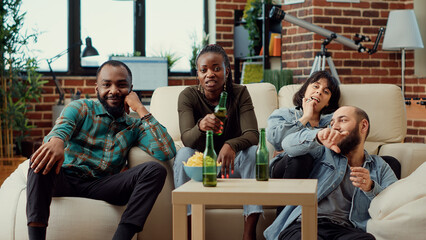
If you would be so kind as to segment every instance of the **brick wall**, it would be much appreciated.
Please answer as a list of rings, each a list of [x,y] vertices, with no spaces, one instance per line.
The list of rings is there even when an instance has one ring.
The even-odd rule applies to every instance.
[[[325,0],[305,0],[305,3],[282,6],[285,12],[299,18],[352,39],[356,32],[372,38],[373,42],[362,44],[367,47],[372,47],[379,27],[385,27],[389,11],[395,9],[413,9],[413,0],[400,0],[372,1],[364,0],[359,3],[330,3]],[[357,83],[388,83],[400,85],[401,63],[401,53],[381,51],[381,44],[378,52],[372,55],[357,52],[339,43],[332,42],[327,47],[331,53],[335,65],[342,83],[346,84]],[[302,28],[283,21],[283,44],[282,49],[283,53],[283,68],[294,70],[294,82],[304,81],[309,74],[315,55],[320,49],[323,37]],[[234,10],[243,10],[247,0],[216,0],[216,42],[224,47],[233,63],[233,52]],[[57,100],[57,96],[53,82],[49,82],[44,89],[45,92],[39,104],[33,104],[34,111],[29,113],[31,123],[37,126],[31,133],[32,138],[39,138],[44,136],[50,131],[52,114],[51,109]],[[426,80],[425,75],[421,78],[414,76],[414,60],[413,51],[406,51],[406,97],[426,97]],[[60,78],[67,91],[80,89],[83,93],[95,97],[94,87],[95,77],[66,77]],[[408,119],[408,126],[406,142],[416,142],[425,143],[426,137],[426,118],[421,119]],[[169,77],[169,85],[193,85],[198,83],[195,77]],[[68,92],[66,97],[71,96]]]
[[[283,6],[282,9],[289,14],[323,28],[327,29],[352,40],[356,32],[372,38],[372,42],[362,43],[366,48],[373,48],[379,27],[386,27],[389,11],[396,9],[413,9],[413,0],[392,0],[380,1],[364,0],[359,3],[332,3],[325,0],[307,0],[303,3]],[[380,43],[377,53],[371,55],[364,53],[360,53],[337,42],[333,42],[326,46],[331,55],[341,81],[345,84],[358,83],[387,83],[401,85],[401,54],[394,51],[382,51]],[[282,49],[282,60],[283,68],[294,70],[294,83],[304,81],[310,73],[315,55],[320,49],[325,37],[283,20],[282,25],[283,44]],[[233,56],[233,14],[235,9],[244,10],[245,0],[217,0],[216,7],[217,11],[216,30],[217,43],[222,44],[230,56]],[[406,51],[405,89],[406,97],[426,97],[426,77],[419,78],[414,75],[414,51]],[[408,119],[408,125],[406,142],[416,142],[425,143],[426,137],[426,118],[421,119]]]
[[[30,131],[30,136],[33,139],[39,139],[48,134],[51,129],[52,123],[52,106],[57,103],[59,94],[57,93],[55,85],[51,77],[45,77],[43,78],[49,81],[44,87],[42,97],[38,103],[34,102],[31,106],[31,110],[28,114],[30,120],[30,124],[36,127]],[[87,94],[90,98],[96,98],[95,88],[96,78],[94,77],[58,77],[66,93],[64,98],[68,99],[71,98],[71,92],[75,92],[78,90],[82,93],[80,97],[84,98]],[[177,85],[196,85],[198,82],[195,77],[191,77],[169,77],[168,85],[172,86]],[[142,96],[151,96],[153,92],[141,92]]]

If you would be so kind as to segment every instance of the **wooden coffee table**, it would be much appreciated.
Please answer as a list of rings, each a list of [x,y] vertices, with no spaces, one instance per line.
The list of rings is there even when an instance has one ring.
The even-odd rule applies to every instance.
[[[173,240],[187,240],[187,204],[192,204],[192,239],[200,240],[205,238],[205,205],[270,205],[274,206],[291,205],[302,205],[302,239],[317,239],[317,179],[271,179],[268,181],[257,181],[254,179],[218,179],[217,187],[204,187],[201,182],[196,182],[192,180],[179,187],[172,192],[173,216]]]

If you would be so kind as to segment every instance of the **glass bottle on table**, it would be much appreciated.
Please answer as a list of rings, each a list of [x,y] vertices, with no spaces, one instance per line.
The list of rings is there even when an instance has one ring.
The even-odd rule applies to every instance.
[[[222,91],[222,92],[220,95],[220,97],[219,104],[215,107],[214,114],[222,123],[225,123],[225,121],[227,117],[227,111],[226,107],[227,97],[227,93],[226,91]],[[214,133],[217,135],[222,135],[222,132],[218,133]]]
[[[217,184],[217,155],[214,149],[213,137],[213,133],[211,129],[206,132],[206,147],[203,156],[203,185],[206,187],[215,187]]]
[[[265,131],[265,127],[260,129],[260,134],[258,148],[256,152],[256,180],[259,181],[268,181],[269,177],[269,152],[266,145]]]

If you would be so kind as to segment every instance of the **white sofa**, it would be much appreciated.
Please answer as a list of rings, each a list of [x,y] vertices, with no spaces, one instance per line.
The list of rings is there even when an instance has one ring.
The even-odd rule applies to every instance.
[[[396,85],[382,84],[347,84],[341,86],[342,96],[340,105],[353,105],[361,107],[369,114],[371,122],[371,131],[367,141],[367,149],[370,153],[394,156],[402,163],[402,178],[407,176],[426,160],[426,144],[402,143],[406,134],[406,117],[404,101],[400,89]],[[47,235],[48,239],[111,239],[124,208],[111,205],[101,201],[78,198],[63,197],[52,199],[51,217]],[[26,194],[25,195],[27,165],[24,163],[6,180],[0,190],[0,239],[27,239],[25,210]],[[169,170],[165,185],[146,223],[143,231],[137,235],[134,239],[155,240],[163,240],[172,239],[172,215],[171,192],[174,188],[173,183],[172,161],[161,163]],[[252,98],[259,127],[266,127],[269,115],[278,107],[292,107],[292,97],[301,85],[292,85],[283,87],[277,96],[275,87],[268,83],[248,84],[247,86]],[[150,111],[167,129],[175,142],[178,149],[181,145],[177,110],[177,99],[179,94],[186,86],[159,87],[154,93],[151,102]],[[243,228],[242,208],[222,208],[220,209],[206,209],[206,233],[207,239],[241,239]],[[257,234],[259,239],[263,239],[263,230],[275,219],[275,208],[268,208],[259,221]],[[129,154],[129,162],[131,167],[146,161],[157,161],[138,148],[133,148]]]

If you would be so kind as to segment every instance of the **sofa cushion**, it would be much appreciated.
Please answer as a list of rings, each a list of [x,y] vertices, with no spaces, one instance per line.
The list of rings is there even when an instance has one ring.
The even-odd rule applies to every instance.
[[[180,134],[177,107],[179,94],[188,86],[169,86],[157,88],[153,93],[150,105],[150,111],[153,115],[167,130],[170,135],[174,141],[181,141]]]
[[[406,119],[405,106],[400,88],[392,84],[341,84],[341,98],[339,102],[339,106],[350,105],[359,107],[367,112],[369,116],[371,124],[371,128],[370,133],[367,139],[366,146],[367,151],[371,154],[377,154],[379,147],[385,143],[396,143],[401,142],[405,139],[407,126]],[[294,107],[292,99],[294,94],[300,89],[301,85],[289,85],[281,88],[278,95],[279,107]]]
[[[394,143],[390,144],[386,144],[381,147],[379,155],[384,156],[392,156],[396,158],[401,164],[401,177],[403,178],[408,176],[420,166],[425,161],[426,153],[426,145],[422,143]]]
[[[409,176],[396,182],[381,192],[371,203],[369,210],[371,218],[367,224],[367,231],[371,233],[378,239],[424,239],[426,232],[426,163],[424,163],[419,167]]]
[[[254,84],[245,84],[248,90],[252,99],[255,112],[259,128],[267,128],[267,121],[269,117],[272,113],[278,106],[277,97],[277,93],[275,88],[273,84],[267,83],[258,83]]]

